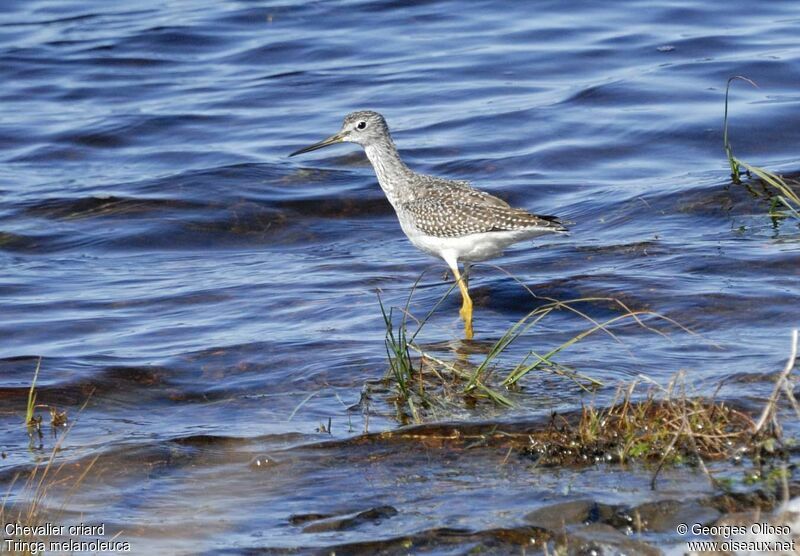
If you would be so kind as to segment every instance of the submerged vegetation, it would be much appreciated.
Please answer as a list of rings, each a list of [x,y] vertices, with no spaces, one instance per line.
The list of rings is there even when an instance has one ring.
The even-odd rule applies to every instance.
[[[736,157],[733,152],[728,133],[728,109],[730,88],[733,81],[738,80],[744,81],[757,88],[756,83],[743,76],[730,77],[727,83],[725,97],[723,144],[731,171],[731,178],[734,184],[747,186],[749,191],[759,197],[769,200],[770,204],[769,215],[774,218],[781,218],[792,217],[800,220],[800,195],[796,192],[800,185],[797,181],[791,180],[763,168],[748,163]],[[761,192],[741,181],[742,169],[749,178],[755,175],[759,180],[762,187]]]

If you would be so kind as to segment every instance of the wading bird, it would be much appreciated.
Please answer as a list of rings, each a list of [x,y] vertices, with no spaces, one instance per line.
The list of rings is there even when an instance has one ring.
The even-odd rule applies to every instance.
[[[317,143],[293,152],[290,157],[343,142],[357,143],[363,147],[374,169],[381,187],[397,215],[401,228],[413,245],[425,252],[444,260],[452,271],[462,296],[460,315],[464,322],[465,337],[471,340],[473,336],[472,314],[473,304],[467,288],[471,263],[500,256],[507,247],[515,243],[549,233],[567,232],[557,217],[531,214],[525,210],[511,207],[508,203],[490,194],[472,188],[468,182],[451,180],[420,174],[409,169],[401,159],[383,116],[374,111],[357,111],[346,116],[339,132]],[[459,272],[459,262],[463,263],[463,272]]]

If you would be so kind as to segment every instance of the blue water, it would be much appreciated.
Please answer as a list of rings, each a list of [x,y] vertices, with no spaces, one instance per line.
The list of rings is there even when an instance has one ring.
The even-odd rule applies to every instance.
[[[21,420],[39,356],[38,401],[67,411],[73,424],[58,456],[76,472],[99,457],[74,497],[48,502],[66,520],[102,522],[131,542],[136,553],[185,553],[277,549],[357,551],[354,544],[454,528],[477,532],[518,525],[521,516],[543,504],[582,496],[613,504],[650,500],[649,475],[591,470],[592,481],[567,471],[531,470],[525,460],[488,449],[453,454],[436,446],[398,447],[359,443],[359,435],[400,427],[388,393],[373,393],[369,411],[347,411],[388,370],[377,290],[388,305],[402,305],[419,274],[426,270],[411,311],[422,317],[447,290],[442,265],[409,245],[363,154],[351,145],[289,159],[287,153],[337,131],[345,113],[366,108],[383,112],[406,162],[418,171],[466,180],[533,212],[557,215],[570,222],[571,235],[519,246],[496,262],[543,298],[616,297],[632,308],[659,312],[694,331],[655,321],[665,338],[626,322],[615,330],[623,345],[600,333],[559,354],[560,363],[604,382],[598,401],[609,400],[617,384],[643,374],[662,385],[683,370],[700,393],[727,381],[720,395],[745,403],[770,391],[766,377],[783,366],[800,296],[800,230],[794,220],[771,221],[768,203],[731,184],[721,140],[724,94],[727,77],[743,74],[760,85],[733,84],[730,136],[737,156],[789,175],[800,170],[798,8],[791,2],[584,2],[234,2],[136,2],[7,0],[0,9],[0,361],[3,482],[50,456],[55,439],[29,440]],[[435,421],[518,423],[577,408],[589,399],[571,381],[537,375],[528,378],[510,410],[481,404],[430,417]],[[538,303],[505,273],[484,264],[472,275],[478,353]],[[510,366],[532,349],[543,353],[588,328],[586,320],[559,313],[529,332],[507,355]],[[434,315],[419,339],[446,359],[462,335],[454,295]],[[299,514],[348,514],[388,505],[398,514],[329,531],[304,531],[289,518]],[[604,320],[619,314],[607,302],[581,306],[592,318]],[[703,491],[702,480],[676,474],[674,492]],[[470,543],[441,543],[430,552],[464,551]]]

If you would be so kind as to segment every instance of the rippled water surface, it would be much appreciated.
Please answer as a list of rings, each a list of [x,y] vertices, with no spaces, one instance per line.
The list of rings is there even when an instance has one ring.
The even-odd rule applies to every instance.
[[[387,305],[401,306],[421,272],[427,269],[410,309],[422,317],[447,290],[442,265],[408,244],[365,156],[351,145],[289,159],[287,153],[337,131],[344,114],[367,107],[384,113],[404,158],[417,171],[467,180],[524,208],[570,221],[571,234],[517,246],[496,262],[540,297],[617,297],[633,308],[655,311],[692,329],[693,335],[663,324],[664,338],[625,322],[616,329],[622,345],[599,333],[561,353],[559,362],[605,383],[595,399],[609,401],[617,384],[642,373],[663,384],[683,370],[700,392],[726,380],[720,394],[744,404],[771,391],[766,376],[783,367],[800,299],[800,230],[794,220],[771,221],[768,203],[731,184],[721,141],[724,88],[729,75],[746,75],[760,86],[733,85],[730,132],[735,150],[743,159],[789,174],[799,170],[800,9],[794,2],[625,2],[310,2],[210,1],[138,2],[6,0],[0,11],[0,374],[3,482],[50,456],[54,439],[30,442],[21,422],[39,356],[38,401],[66,410],[74,423],[58,457],[79,470],[98,457],[78,492],[52,501],[68,520],[104,523],[142,553],[282,551],[399,552],[463,553],[478,544],[502,554],[531,511],[580,499],[628,505],[707,491],[706,479],[690,470],[667,471],[660,492],[649,491],[649,471],[538,469],[516,451],[478,442],[391,440],[376,434],[401,427],[388,395],[377,382],[388,370],[378,292]],[[578,408],[590,400],[572,381],[534,374],[514,396],[512,410],[483,404],[433,416],[443,439],[474,426],[520,425]],[[477,354],[538,303],[520,284],[488,264],[473,273]],[[587,328],[586,320],[560,312],[527,333],[507,355],[512,362],[532,349],[544,353]],[[456,295],[436,311],[419,339],[445,359],[470,347],[462,342]],[[604,320],[617,314],[607,303],[583,306],[591,318]],[[672,537],[652,534],[647,541],[665,546]]]

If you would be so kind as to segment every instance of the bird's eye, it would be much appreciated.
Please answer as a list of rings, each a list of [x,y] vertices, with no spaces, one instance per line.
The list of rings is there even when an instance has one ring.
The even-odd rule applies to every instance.
[[[365,129],[367,125],[365,121],[361,121],[356,125],[357,129],[361,130]]]

